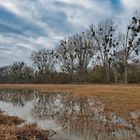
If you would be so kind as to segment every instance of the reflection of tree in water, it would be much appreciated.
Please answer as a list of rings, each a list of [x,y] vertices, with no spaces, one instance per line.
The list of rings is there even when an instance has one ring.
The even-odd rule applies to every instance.
[[[103,125],[101,122],[102,120],[101,115],[103,118],[103,111],[105,106],[104,102],[103,102],[98,99],[88,100],[90,99],[80,99],[75,101],[71,101],[72,103],[70,104],[72,104],[71,108],[67,108],[64,114],[60,118],[60,123],[64,124],[63,125],[63,129],[69,133],[69,132],[74,134],[75,135],[85,137],[85,139],[93,138],[97,138],[101,132],[103,135]]]
[[[48,118],[53,119],[58,118],[64,109],[65,108],[64,104],[65,100],[68,100],[69,94],[59,93],[55,92],[57,93],[52,92],[54,93],[47,92],[43,93],[40,92],[36,94],[37,96],[34,103],[33,102],[32,116],[37,119],[45,120],[46,119],[50,119]]]
[[[9,102],[13,104],[15,106],[24,106],[28,101],[32,101],[33,105],[31,112],[33,118],[41,120],[52,119],[56,121],[68,135],[71,134],[75,135],[79,137],[85,138],[85,140],[93,139],[98,140],[102,140],[117,139],[119,136],[119,139],[139,139],[140,134],[138,130],[140,130],[140,124],[139,119],[138,117],[133,118],[130,114],[125,119],[123,118],[118,117],[115,113],[107,111],[106,110],[106,106],[111,104],[112,103],[108,100],[100,97],[76,99],[73,96],[73,94],[69,94],[54,92],[50,92],[28,91],[7,91],[1,90],[0,93],[0,101]]]
[[[0,101],[7,102],[8,104],[8,102],[13,104],[13,105],[18,107],[22,107],[28,102],[34,99],[34,91],[22,90],[0,90]]]
[[[105,99],[98,97],[87,99],[89,98],[78,99],[74,99],[73,94],[53,93],[38,93],[35,101],[33,106],[32,115],[37,119],[41,119],[43,120],[48,119],[52,119],[56,121],[62,128],[68,134],[73,134],[79,137],[80,136],[85,138],[85,140],[91,139],[95,139],[99,140],[106,139],[104,140],[114,139],[120,136],[120,139],[125,137],[126,139],[131,138],[137,135],[137,130],[139,129],[131,128],[129,127],[129,123],[124,120],[116,115],[115,113],[106,111],[106,109],[105,111],[106,105],[111,105],[111,102]],[[133,130],[135,129],[135,133]]]

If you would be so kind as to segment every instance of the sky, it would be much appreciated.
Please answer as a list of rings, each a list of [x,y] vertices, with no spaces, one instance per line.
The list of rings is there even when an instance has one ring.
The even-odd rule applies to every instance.
[[[132,15],[136,9],[140,9],[140,0],[0,0],[0,66],[8,65],[13,63],[17,61],[23,61],[30,65],[31,65],[30,56],[31,52],[35,50],[36,51],[43,48],[48,49],[53,49],[56,47],[60,40],[64,38],[86,30],[90,24],[96,25],[102,20],[106,18],[114,18],[115,22],[119,24],[122,30],[128,26],[124,26],[130,21]]]

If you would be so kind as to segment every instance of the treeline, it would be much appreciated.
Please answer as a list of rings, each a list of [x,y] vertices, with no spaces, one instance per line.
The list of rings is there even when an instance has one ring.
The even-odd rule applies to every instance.
[[[32,52],[30,58],[33,64],[32,68],[28,66],[23,62],[15,62],[9,66],[4,66],[0,68],[0,83],[127,83],[140,83],[140,59],[139,55],[140,47],[140,20],[139,13],[136,17],[132,17],[131,23],[125,27],[127,28],[126,34],[119,33],[121,32],[116,28],[120,25],[116,25],[112,20],[104,20],[99,23],[97,27],[92,25],[85,31],[64,39],[59,42],[57,47],[54,50],[44,49]]]

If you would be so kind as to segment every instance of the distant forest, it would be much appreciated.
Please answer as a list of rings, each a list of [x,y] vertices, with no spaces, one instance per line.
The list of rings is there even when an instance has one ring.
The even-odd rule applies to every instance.
[[[103,20],[97,25],[99,26],[90,25],[88,29],[85,31],[66,38],[60,41],[57,46],[54,50],[44,49],[32,52],[30,58],[32,62],[32,67],[30,67],[24,62],[15,62],[11,65],[0,67],[0,83],[53,83],[57,84],[74,83],[126,83],[140,83],[140,59],[139,55],[140,49],[140,14],[138,14],[134,17],[130,18],[130,24],[126,25],[126,33],[120,33],[123,31],[119,31],[119,25],[116,25],[115,22],[109,19]]]

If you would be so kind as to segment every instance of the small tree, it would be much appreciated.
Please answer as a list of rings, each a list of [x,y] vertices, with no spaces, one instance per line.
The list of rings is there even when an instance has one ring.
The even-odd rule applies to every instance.
[[[33,73],[33,69],[28,66],[23,62],[14,62],[12,66],[11,67],[11,76],[13,80],[13,82],[19,83],[23,83],[30,82],[31,79],[32,81]]]
[[[2,66],[4,67],[0,67],[0,83],[9,83],[13,82],[13,80],[11,74],[11,66]]]
[[[56,63],[54,50],[43,49],[38,51],[33,51],[31,55],[31,59],[36,69],[36,76],[42,81],[40,82],[45,82],[46,78],[46,76],[48,76],[54,71],[55,67],[55,63]]]

